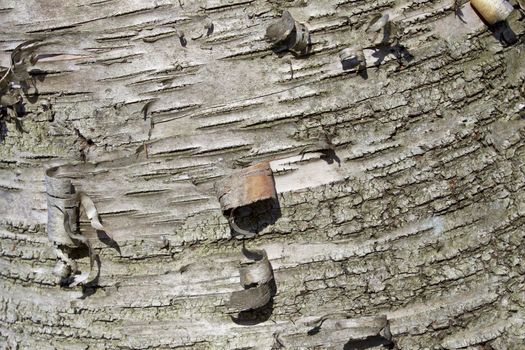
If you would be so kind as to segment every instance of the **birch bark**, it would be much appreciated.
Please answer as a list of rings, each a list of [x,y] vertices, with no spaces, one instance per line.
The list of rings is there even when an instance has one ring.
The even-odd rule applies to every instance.
[[[142,1],[96,0],[0,0],[0,64],[7,66],[11,50],[26,39],[43,39],[39,53],[73,55],[76,59],[39,61],[32,72],[37,90],[25,97],[24,132],[18,132],[13,124],[3,123],[0,154],[0,349],[329,349],[397,348],[402,349],[525,349],[524,304],[525,165],[524,116],[525,107],[524,20],[517,8],[507,20],[519,43],[504,46],[466,3],[455,16],[453,0],[310,1],[215,0],[207,1],[169,0]],[[240,290],[238,265],[242,242],[233,238],[212,186],[239,167],[272,159],[280,210],[251,216],[242,223],[259,234],[245,242],[248,249],[265,249],[273,269],[277,292],[268,308],[236,323],[224,310],[231,292]],[[51,273],[57,259],[45,231],[47,215],[44,173],[48,167],[66,164],[75,186],[94,201],[106,230],[112,234],[117,245],[97,235],[84,215],[80,227],[100,256],[100,274],[94,287],[60,288]],[[363,32],[372,16],[386,12],[400,27],[400,42],[409,54],[398,60],[386,51],[365,50],[366,76],[344,71],[338,56],[341,49],[363,45]],[[289,53],[275,54],[263,39],[266,28],[286,9],[310,29],[312,45],[309,56],[297,58]],[[318,142],[328,135],[339,162],[320,158]],[[89,270],[89,256],[80,249],[75,257],[81,270]],[[392,341],[381,332],[383,316],[387,318]],[[315,331],[311,325],[327,314],[328,319]]]

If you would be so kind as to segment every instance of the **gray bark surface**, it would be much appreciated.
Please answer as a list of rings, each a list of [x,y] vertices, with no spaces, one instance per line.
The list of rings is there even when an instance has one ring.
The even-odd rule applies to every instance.
[[[330,349],[389,348],[376,333],[375,317],[386,316],[394,346],[400,349],[525,349],[525,265],[524,254],[525,216],[525,60],[523,15],[516,9],[507,20],[520,42],[504,47],[467,4],[462,7],[462,19],[454,14],[454,0],[292,1],[233,0],[190,1],[186,0],[125,1],[113,0],[0,0],[0,64],[7,67],[11,50],[22,42],[36,37],[45,40],[38,52],[83,55],[77,60],[37,62],[35,79],[38,93],[26,96],[22,133],[9,123],[0,148],[0,349]],[[233,238],[214,191],[214,183],[245,165],[272,159],[280,212],[263,213],[248,225],[259,235],[244,241],[249,249],[265,249],[272,267],[277,291],[269,308],[245,322],[234,322],[225,309],[231,293],[240,290],[238,267],[242,242]],[[100,273],[96,285],[62,289],[51,272],[57,260],[46,232],[47,214],[44,169],[64,164],[76,187],[92,197],[107,232],[112,234],[118,246],[97,235],[84,215],[80,227],[100,256]],[[338,54],[343,48],[364,45],[363,32],[372,16],[387,11],[400,28],[401,42],[414,58],[398,61],[388,54],[383,61],[371,50],[366,50],[368,78],[343,71]],[[311,30],[312,50],[306,58],[274,53],[264,38],[265,29],[286,9]],[[329,134],[340,162],[320,160],[318,142]],[[89,257],[81,250],[76,258],[81,271],[89,270]],[[308,324],[325,315],[327,319],[315,333]]]

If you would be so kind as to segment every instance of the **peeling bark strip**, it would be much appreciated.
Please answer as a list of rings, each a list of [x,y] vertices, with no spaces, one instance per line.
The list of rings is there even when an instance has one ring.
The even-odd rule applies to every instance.
[[[57,256],[60,260],[53,270],[53,274],[62,280],[71,279],[68,283],[70,287],[72,287],[86,282],[93,269],[95,254],[88,239],[79,232],[79,210],[81,205],[85,211],[86,215],[89,219],[92,227],[98,230],[105,230],[100,222],[97,211],[93,202],[85,193],[81,192],[77,193],[70,179],[59,176],[59,167],[47,169],[45,178],[47,198],[48,217],[47,224],[48,240],[53,243]],[[71,249],[80,247],[82,243],[88,247],[90,260],[90,271],[71,276],[77,272],[76,263],[69,256]]]
[[[246,258],[255,261],[248,265],[242,265],[239,270],[240,276],[240,283],[246,290],[233,292],[230,297],[228,304],[229,311],[236,313],[244,311],[259,309],[267,304],[271,299],[273,292],[270,284],[274,278],[272,268],[270,264],[265,250],[249,250],[243,247],[243,253]]]
[[[365,339],[365,338],[378,335],[390,340],[391,338],[387,316],[384,315],[380,316],[375,316],[365,317],[357,319],[337,318],[337,315],[326,315],[317,320],[308,322],[307,325],[315,325],[315,327],[308,332],[311,334],[318,332],[321,328],[328,331],[339,330],[348,330],[352,332],[348,339],[354,340]]]
[[[279,335],[280,342],[284,348],[297,349],[322,347],[329,343],[331,349],[360,349],[380,347],[381,348],[393,345],[389,322],[386,315],[355,318],[341,318],[345,316],[341,314],[331,314],[306,322],[305,325],[311,327],[306,333],[294,332],[283,333]]]
[[[372,19],[365,31],[369,37],[370,47],[376,47],[382,45],[386,45],[393,42],[395,31],[392,30],[393,25],[389,20],[389,14],[384,14],[382,15],[378,15]]]
[[[33,94],[38,94],[35,77],[29,72],[29,67],[34,65],[38,62],[45,62],[75,60],[81,58],[86,58],[87,56],[72,55],[66,54],[36,54],[35,51],[46,44],[41,40],[37,39],[23,42],[13,49],[10,59],[10,67],[4,67],[0,66],[0,131],[3,122],[14,122],[18,131],[23,133],[22,118],[25,113],[24,101],[23,96],[28,96],[31,84],[34,88]],[[0,132],[0,143],[4,138]]]
[[[21,118],[23,114],[22,91],[27,92],[31,77],[28,71],[28,65],[34,65],[38,60],[37,56],[33,53],[36,48],[35,44],[40,40],[32,40],[19,45],[13,50],[11,54],[9,67],[0,67],[0,123],[4,120],[8,122],[15,122],[18,131],[23,131],[21,124]],[[0,133],[0,143],[4,140]]]

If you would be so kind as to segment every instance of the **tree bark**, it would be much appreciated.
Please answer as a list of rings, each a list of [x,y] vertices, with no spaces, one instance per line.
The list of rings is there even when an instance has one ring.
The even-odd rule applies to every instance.
[[[383,349],[525,349],[524,243],[525,225],[525,111],[524,16],[518,5],[507,21],[518,42],[509,44],[496,27],[487,27],[467,2],[455,13],[453,0],[362,1],[162,0],[151,1],[77,0],[70,1],[4,0],[0,3],[1,64],[8,67],[10,52],[24,40],[42,39],[39,54],[62,54],[38,61],[31,74],[35,83],[24,97],[23,133],[4,121],[0,154],[0,349]],[[88,238],[99,257],[99,274],[93,283],[72,288],[62,287],[51,273],[58,259],[46,233],[47,211],[44,173],[51,166],[61,166],[78,191],[84,191],[95,203],[106,232],[114,241],[92,228],[83,214],[79,231]],[[265,211],[242,212],[241,225],[258,235],[242,240],[234,238],[215,191],[215,183],[243,167],[270,160],[279,204]],[[239,265],[242,247],[265,250],[273,270],[274,296],[267,306],[235,318],[226,310],[230,294],[240,290]],[[366,46],[364,30],[373,16],[387,12],[398,28],[400,57],[385,49],[364,51],[368,68],[361,74],[343,70],[338,54],[344,48]],[[310,54],[299,58],[288,52],[275,53],[264,39],[265,29],[286,10],[311,30]],[[89,271],[89,257],[84,248],[71,252],[81,271]],[[332,148],[327,158],[325,138]]]

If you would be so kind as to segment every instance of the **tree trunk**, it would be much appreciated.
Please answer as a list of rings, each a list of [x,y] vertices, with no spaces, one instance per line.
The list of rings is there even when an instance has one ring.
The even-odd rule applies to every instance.
[[[516,4],[505,31],[501,25],[489,28],[467,2],[455,13],[453,0],[362,1],[162,0],[149,1],[81,0],[4,0],[0,2],[2,65],[8,67],[11,50],[26,40],[41,39],[36,52],[46,56],[30,68],[34,84],[24,96],[25,110],[21,132],[4,119],[0,149],[0,349],[383,349],[525,349],[524,243],[525,225],[525,88],[524,17]],[[60,165],[77,190],[85,192],[95,204],[108,237],[94,230],[84,214],[79,227],[98,255],[95,279],[77,287],[66,288],[52,273],[58,254],[46,235],[47,210],[44,170]],[[239,226],[257,234],[254,238],[236,239],[219,202],[215,183],[242,168],[270,160],[278,204],[264,210],[238,210]],[[230,293],[244,289],[239,282],[243,248],[265,250],[273,270],[274,296],[264,307],[236,314],[227,310]],[[365,29],[373,16],[387,12],[398,29],[399,44],[364,50],[367,71],[344,70],[338,56],[341,49],[366,46]],[[305,57],[274,50],[264,39],[265,31],[286,9],[310,30],[311,48]],[[69,252],[81,272],[90,271],[89,253],[82,246]]]

